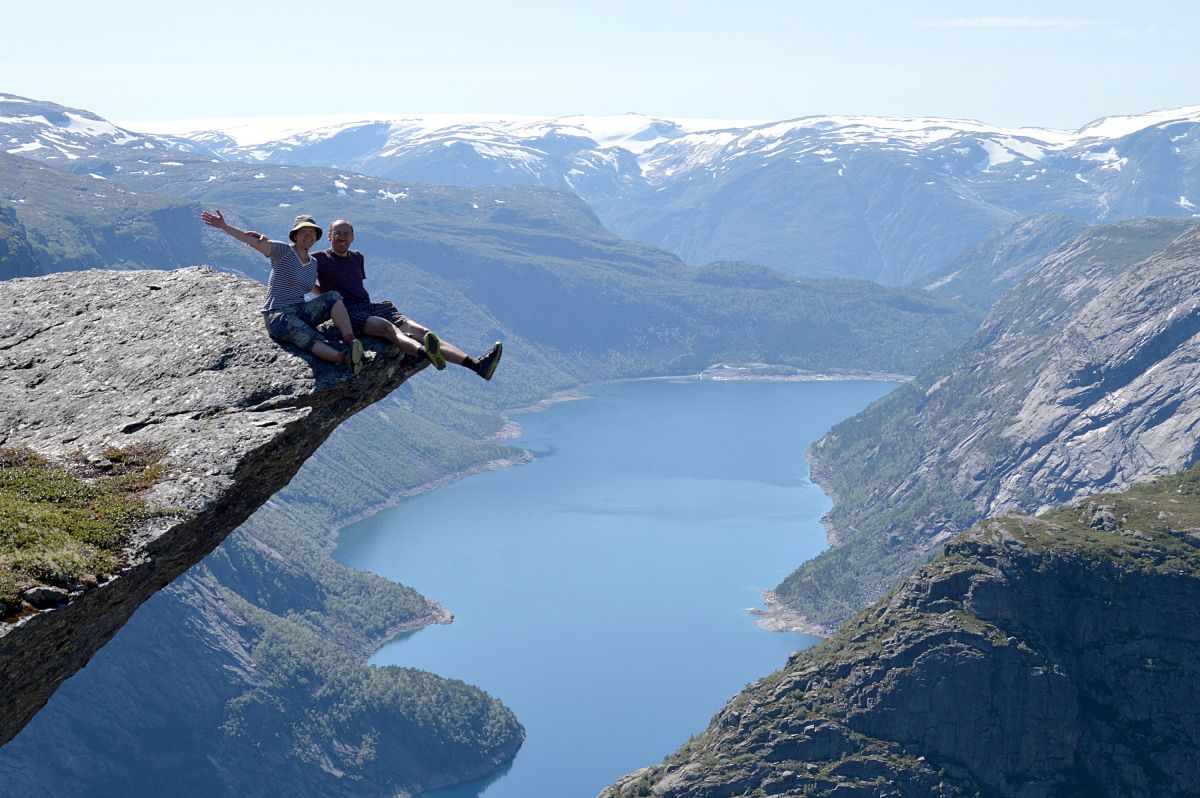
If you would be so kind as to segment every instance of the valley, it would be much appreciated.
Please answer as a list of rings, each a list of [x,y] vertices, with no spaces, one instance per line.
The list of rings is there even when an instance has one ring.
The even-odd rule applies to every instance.
[[[12,279],[86,269],[176,268],[202,262],[262,280],[265,265],[199,227],[199,210],[219,206],[244,226],[277,233],[299,210],[354,219],[374,294],[402,298],[405,310],[474,349],[503,338],[507,360],[493,385],[429,370],[339,427],[292,481],[199,566],[153,598],[50,707],[29,740],[0,749],[0,774],[32,783],[26,751],[50,751],[67,739],[80,771],[55,765],[64,790],[94,778],[117,789],[140,778],[160,792],[185,757],[154,745],[167,732],[208,763],[177,788],[195,794],[246,793],[266,757],[291,795],[355,795],[360,787],[427,792],[507,767],[525,733],[497,698],[469,689],[451,713],[422,703],[442,682],[420,671],[388,672],[401,689],[386,691],[365,659],[396,633],[398,616],[431,606],[413,590],[332,561],[327,530],[408,491],[495,462],[529,458],[499,434],[505,411],[598,381],[699,373],[718,363],[740,369],[914,375],[910,382],[819,436],[810,452],[814,477],[836,501],[826,520],[836,544],[773,586],[785,607],[833,636],[733,699],[709,728],[662,763],[618,781],[608,795],[711,795],[736,784],[743,794],[872,793],[885,783],[927,794],[1077,795],[1098,783],[1122,785],[1120,794],[1185,794],[1196,777],[1158,727],[1127,733],[1068,698],[1077,684],[1111,680],[1111,714],[1132,713],[1146,691],[1172,696],[1187,679],[1187,644],[1152,633],[1137,677],[1072,667],[1036,684],[1072,722],[1060,727],[1031,707],[1005,714],[999,709],[1049,662],[1064,662],[1089,645],[1112,658],[1156,591],[1190,607],[1191,476],[1168,476],[1195,463],[1200,410],[1189,398],[1196,344],[1195,108],[1104,119],[1070,133],[948,120],[834,116],[720,127],[635,116],[496,121],[356,120],[241,144],[234,133],[134,132],[80,110],[1,94],[0,278]],[[969,728],[960,699],[921,706],[929,679],[974,685],[993,673],[996,692],[962,690],[1003,722]],[[114,717],[136,704],[140,721],[110,741],[144,756],[118,764],[72,716]],[[996,765],[966,742],[1049,735],[1063,744],[1032,757],[1018,745]],[[1125,621],[1103,640],[1053,625],[1086,618],[1100,599]],[[415,751],[430,734],[421,717],[466,748],[429,769]],[[1075,612],[1056,591],[1090,574],[1104,582]],[[1175,728],[1194,729],[1185,701],[1166,701]],[[484,704],[499,722],[458,734]],[[961,652],[980,670],[925,666]],[[315,722],[307,709],[317,693],[336,723]],[[893,707],[918,708],[910,725],[893,722]],[[1157,771],[1137,764],[1145,750],[1162,753]],[[846,672],[863,693],[843,704]],[[958,741],[929,732],[933,728],[962,728]],[[188,690],[170,674],[188,662]]]

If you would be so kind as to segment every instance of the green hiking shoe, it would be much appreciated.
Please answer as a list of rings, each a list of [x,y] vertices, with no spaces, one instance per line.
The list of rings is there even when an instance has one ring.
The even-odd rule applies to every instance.
[[[359,374],[363,368],[364,354],[363,346],[360,340],[356,338],[350,343],[349,358],[350,364],[355,375]]]
[[[486,380],[491,380],[495,372],[502,355],[503,347],[502,342],[496,342],[490,350],[483,356],[477,360],[474,369],[479,376]]]
[[[440,341],[437,335],[433,332],[429,330],[425,335],[423,340],[425,355],[437,370],[442,370],[446,368],[446,361],[440,350]]]

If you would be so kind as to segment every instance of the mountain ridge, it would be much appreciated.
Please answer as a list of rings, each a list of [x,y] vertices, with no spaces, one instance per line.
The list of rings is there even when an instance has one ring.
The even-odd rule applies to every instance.
[[[140,148],[165,154],[190,148],[199,157],[343,168],[379,177],[481,187],[513,185],[547,186],[576,193],[616,234],[666,249],[693,264],[727,260],[750,260],[806,277],[851,276],[893,285],[916,284],[999,227],[1037,213],[1058,212],[1090,224],[1144,216],[1192,216],[1200,202],[1200,108],[1188,107],[1132,116],[1103,118],[1072,132],[1027,128],[1009,129],[972,121],[839,116],[820,116],[703,131],[682,121],[627,115],[463,124],[360,122],[301,132],[276,142],[261,141],[242,149],[226,134],[146,138]],[[117,145],[74,139],[71,146],[38,144],[35,132],[53,125],[0,118],[0,133],[27,157],[52,158],[85,169],[88,155]]]
[[[925,558],[932,548],[980,519],[1009,511],[1034,512],[1093,492],[1122,489],[1138,479],[1188,467],[1196,461],[1200,406],[1189,398],[1200,337],[1197,305],[1200,226],[1189,220],[1147,219],[1090,228],[1053,252],[999,300],[973,336],[914,379],[858,415],[834,427],[809,450],[816,474],[838,499],[826,520],[836,531],[837,545],[795,570],[775,591],[783,602],[828,629],[876,597]]]

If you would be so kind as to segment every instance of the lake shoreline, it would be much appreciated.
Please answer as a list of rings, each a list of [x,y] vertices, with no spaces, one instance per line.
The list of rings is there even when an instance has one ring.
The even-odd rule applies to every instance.
[[[911,380],[912,376],[881,372],[854,370],[811,371],[792,367],[758,363],[742,364],[715,364],[698,373],[610,379],[581,384],[554,393],[534,403],[500,411],[499,415],[503,422],[499,430],[484,439],[491,441],[514,440],[522,435],[522,426],[512,416],[543,411],[563,402],[585,400],[589,388],[632,382],[672,382],[691,381],[746,382],[863,381],[902,382]],[[324,545],[331,557],[342,529],[395,506],[402,500],[424,494],[475,475],[532,462],[537,458],[523,449],[519,455],[483,461],[449,472],[436,479],[395,492],[382,501],[370,505],[351,515],[331,523],[326,529]],[[797,632],[825,637],[830,631],[810,624],[798,613],[784,605],[773,592],[764,590],[764,608],[752,608],[747,611],[759,618],[759,626],[768,631]],[[398,624],[373,644],[364,660],[401,634],[412,632],[430,625],[453,623],[453,613],[427,597],[432,614]]]
[[[758,619],[757,623],[764,631],[784,633],[800,633],[822,638],[829,636],[836,630],[813,624],[802,614],[782,602],[773,590],[763,590],[763,608],[748,608],[747,612]]]

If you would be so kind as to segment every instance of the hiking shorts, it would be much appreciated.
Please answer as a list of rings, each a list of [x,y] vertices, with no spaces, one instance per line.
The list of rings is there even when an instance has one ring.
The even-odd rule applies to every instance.
[[[341,297],[337,291],[327,291],[308,301],[284,306],[263,312],[264,320],[269,335],[276,340],[291,344],[310,353],[317,342],[325,342],[325,338],[314,329],[322,323],[331,319],[332,308]]]
[[[399,327],[407,320],[390,301],[376,302],[351,301],[345,302],[354,332],[358,335],[363,334],[366,319],[371,316],[376,316],[384,319]]]

